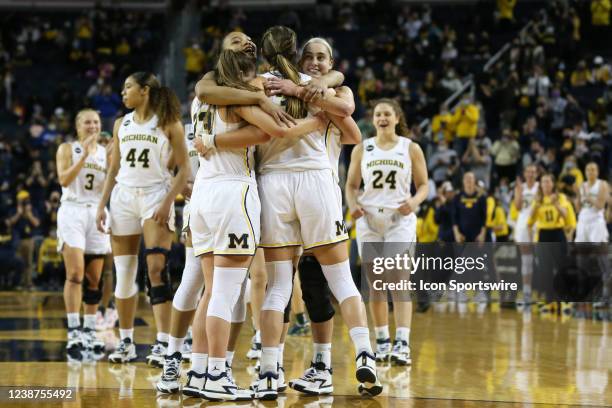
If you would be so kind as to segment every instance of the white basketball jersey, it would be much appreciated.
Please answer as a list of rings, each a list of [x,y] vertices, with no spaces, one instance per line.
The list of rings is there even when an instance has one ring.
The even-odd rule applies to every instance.
[[[106,150],[102,145],[98,144],[94,155],[89,155],[74,181],[66,187],[62,187],[62,194],[61,201],[82,204],[98,204],[101,198],[107,169],[107,159]],[[70,143],[72,154],[72,163],[76,163],[81,159],[85,152],[83,147],[79,141]]]
[[[579,221],[588,222],[596,222],[601,221],[605,223],[604,210],[593,207],[586,199],[597,200],[601,186],[601,180],[598,180],[590,187],[587,181],[583,183],[580,189],[580,196],[581,208],[579,214]]]
[[[388,150],[382,150],[375,144],[375,138],[366,139],[363,143],[363,152],[361,164],[361,169],[364,186],[364,190],[358,201],[362,207],[397,209],[403,201],[410,197],[411,193],[412,171],[412,165],[409,152],[410,139],[400,136],[398,141],[394,147]]]
[[[199,166],[199,158],[197,150],[196,151],[194,141],[195,135],[194,128],[192,123],[185,123],[185,130],[186,144],[191,171],[191,173],[189,177],[189,181],[194,182]]]
[[[302,171],[311,170],[332,169],[328,158],[323,134],[317,131],[298,138],[273,138],[268,142],[257,147],[257,152],[258,170],[260,174],[272,172]],[[269,98],[277,105],[284,105],[285,97],[281,95],[276,95]],[[281,77],[280,73],[276,72],[269,72],[262,75],[266,78],[275,77]],[[309,81],[312,77],[300,73],[301,82]],[[309,112],[308,117],[312,117]]]
[[[158,125],[158,119],[155,114],[147,123],[139,124],[134,121],[134,112],[129,112],[122,120],[118,133],[120,156],[120,168],[116,179],[119,184],[129,187],[144,188],[170,184],[171,174],[167,167],[171,149],[169,140],[162,130]]]
[[[255,161],[254,156],[255,147],[246,147],[248,148],[215,150],[205,157],[199,157],[199,168],[196,176],[196,180],[207,180],[219,177],[226,177],[241,178],[251,180],[255,179],[254,165]],[[247,122],[242,120],[236,123],[229,123],[224,121],[220,116],[218,107],[200,103],[197,97],[192,104],[192,109],[196,134],[200,131],[211,134],[219,134],[224,133],[238,129],[247,125]]]
[[[341,152],[342,148],[341,137],[342,135],[339,129],[331,122],[327,126],[324,136],[325,143],[328,156],[334,177],[336,183],[339,183],[339,159]]]
[[[538,190],[539,184],[537,181],[530,189],[526,183],[522,183],[522,206],[518,216],[517,222],[526,224],[531,214],[532,209],[532,205],[536,198]]]

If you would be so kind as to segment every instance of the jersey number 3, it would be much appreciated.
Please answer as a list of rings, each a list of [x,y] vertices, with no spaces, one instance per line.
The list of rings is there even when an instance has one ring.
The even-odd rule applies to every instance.
[[[381,189],[384,187],[381,181],[384,175],[382,171],[376,170],[372,173],[375,177],[372,184],[375,189]],[[396,171],[392,169],[384,180],[384,181],[390,185],[389,189],[396,189],[396,181],[395,177],[396,175]]]
[[[87,180],[87,182],[85,186],[84,185],[84,189],[88,190],[92,190],[93,188],[93,184],[95,176],[92,174],[86,174],[85,177]]]
[[[140,163],[142,163],[142,167],[145,168],[149,168],[149,149],[144,149],[140,154],[136,160],[136,150],[137,149],[133,148],[131,149],[130,149],[126,157],[126,161],[130,163],[130,167],[136,167],[136,161]]]

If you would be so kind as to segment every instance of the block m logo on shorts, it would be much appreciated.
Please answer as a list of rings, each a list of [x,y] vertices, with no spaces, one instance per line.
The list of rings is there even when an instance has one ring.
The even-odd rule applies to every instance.
[[[344,220],[342,221],[337,221],[335,222],[336,228],[336,236],[339,236],[348,232]]]
[[[242,249],[249,249],[248,240],[249,235],[247,233],[243,234],[239,239],[236,234],[232,233],[228,233],[229,241],[229,248],[234,249],[235,249],[240,245]]]

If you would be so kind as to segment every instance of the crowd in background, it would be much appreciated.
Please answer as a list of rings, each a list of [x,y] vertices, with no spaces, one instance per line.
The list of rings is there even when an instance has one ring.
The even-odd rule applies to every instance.
[[[529,4],[524,12],[533,22],[522,35],[518,34],[528,19],[518,19],[516,0],[478,3],[483,13],[473,13],[474,8],[402,6],[391,12],[380,3],[349,5],[330,1],[317,5],[316,13],[300,13],[292,8],[265,15],[270,24],[263,24],[258,13],[229,7],[223,2],[213,7],[202,1],[201,34],[184,45],[185,79],[190,90],[202,73],[212,68],[224,33],[240,28],[255,38],[267,25],[282,24],[295,28],[303,41],[314,34],[328,37],[334,46],[335,68],[345,74],[345,83],[355,91],[357,108],[355,116],[364,138],[373,136],[370,103],[381,96],[399,100],[411,125],[411,136],[425,151],[432,185],[430,198],[420,209],[419,239],[424,242],[452,239],[439,224],[444,206],[462,186],[463,175],[470,170],[483,194],[492,197],[501,211],[499,231],[510,233],[512,188],[525,165],[535,163],[541,172],[555,173],[560,191],[574,199],[576,187],[584,180],[584,165],[589,161],[598,162],[602,178],[608,178],[612,161],[612,51],[605,42],[610,35],[610,0],[562,1]],[[60,189],[55,168],[55,153],[60,143],[74,139],[73,120],[76,110],[89,106],[101,112],[104,130],[111,131],[114,119],[124,111],[119,94],[122,79],[129,73],[149,66],[158,57],[162,16],[98,8],[90,12],[74,15],[72,20],[55,20],[45,15],[17,14],[4,18],[0,39],[0,124],[7,124],[0,133],[0,259],[9,268],[0,277],[0,289],[38,284],[48,288],[63,284],[61,258],[54,249],[56,220]],[[509,40],[510,48],[485,70],[485,63]],[[474,84],[449,104],[443,103],[470,79]],[[349,149],[343,153],[343,169],[351,155]],[[186,107],[191,96],[182,94]]]

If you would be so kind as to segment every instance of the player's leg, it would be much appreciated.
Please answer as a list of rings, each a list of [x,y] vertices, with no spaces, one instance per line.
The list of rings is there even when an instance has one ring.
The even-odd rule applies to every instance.
[[[266,273],[265,261],[263,249],[259,248],[257,251],[253,261],[249,270],[250,276],[250,301],[253,325],[256,331],[251,343],[251,347],[247,353],[247,358],[252,359],[259,359],[261,355],[261,339],[260,322],[261,308],[264,302],[267,278]]]
[[[103,352],[105,343],[97,339],[95,334],[96,316],[98,305],[102,297],[102,272],[104,264],[104,254],[85,254],[85,276],[83,288],[83,307],[84,311],[83,330],[83,341],[85,349],[97,353]]]

